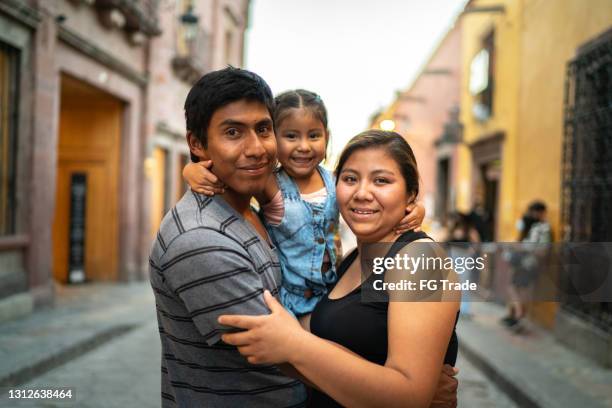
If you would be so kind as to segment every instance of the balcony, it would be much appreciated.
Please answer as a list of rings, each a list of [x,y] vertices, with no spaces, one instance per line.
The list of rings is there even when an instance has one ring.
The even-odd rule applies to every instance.
[[[185,36],[185,33],[179,33],[179,39],[176,56],[172,59],[172,67],[178,78],[189,84],[193,84],[203,75],[212,69],[211,64],[211,37],[209,33],[198,27],[194,34]]]
[[[108,27],[115,27],[123,29],[129,34],[131,34],[133,42],[138,43],[144,40],[144,36],[152,37],[161,34],[161,29],[159,25],[158,10],[160,0],[79,0],[92,4],[98,12],[101,22]]]

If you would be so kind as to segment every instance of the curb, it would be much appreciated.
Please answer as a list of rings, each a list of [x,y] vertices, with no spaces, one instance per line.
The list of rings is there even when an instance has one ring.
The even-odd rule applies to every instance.
[[[459,351],[475,366],[480,370],[503,392],[520,407],[529,408],[542,408],[542,406],[515,384],[511,379],[506,376],[492,364],[485,357],[475,350],[461,342],[459,342]]]
[[[0,378],[0,387],[6,387],[17,386],[24,383],[53,369],[81,356],[86,353],[104,344],[137,328],[140,325],[134,324],[125,324],[111,327],[100,331],[85,339],[45,358],[39,361],[17,370]]]

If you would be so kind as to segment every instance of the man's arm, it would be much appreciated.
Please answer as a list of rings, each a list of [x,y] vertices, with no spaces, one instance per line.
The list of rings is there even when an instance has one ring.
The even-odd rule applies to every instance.
[[[161,272],[168,286],[182,301],[198,329],[209,346],[219,341],[222,334],[230,330],[217,322],[218,315],[227,314],[241,314],[256,315],[270,313],[263,299],[263,286],[260,276],[245,250],[237,243],[217,231],[202,229],[196,229],[182,234],[171,243],[160,263]],[[272,291],[276,288],[264,288]]]

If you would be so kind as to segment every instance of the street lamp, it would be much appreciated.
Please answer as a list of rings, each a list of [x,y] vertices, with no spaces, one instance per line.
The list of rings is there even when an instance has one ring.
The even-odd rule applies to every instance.
[[[193,13],[193,4],[189,4],[185,13],[180,16],[180,20],[184,30],[184,34],[185,40],[190,41],[194,39],[197,35],[198,29],[198,23],[199,19],[198,16]]]

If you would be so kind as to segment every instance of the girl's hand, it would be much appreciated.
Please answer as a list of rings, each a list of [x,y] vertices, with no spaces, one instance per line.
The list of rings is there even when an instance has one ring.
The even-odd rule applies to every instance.
[[[210,160],[194,163],[188,163],[183,170],[183,177],[189,185],[193,191],[210,196],[217,194],[223,194],[225,190],[225,185],[209,170],[212,166],[212,161]]]
[[[221,337],[225,343],[237,346],[240,353],[247,358],[248,362],[252,364],[278,364],[291,361],[293,356],[299,351],[301,343],[308,334],[302,328],[297,320],[285,310],[281,304],[266,290],[264,294],[265,302],[271,311],[269,315],[250,316],[244,315],[224,315],[217,318],[220,324],[246,330],[237,333],[225,334]]]
[[[394,229],[395,233],[399,235],[410,230],[417,232],[421,230],[421,225],[425,216],[425,209],[423,205],[419,202],[408,205],[406,209],[407,214]]]

